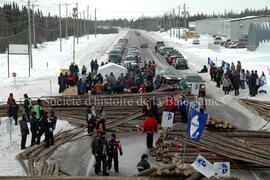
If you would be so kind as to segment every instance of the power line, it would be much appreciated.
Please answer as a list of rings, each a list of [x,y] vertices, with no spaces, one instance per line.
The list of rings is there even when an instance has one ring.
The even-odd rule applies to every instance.
[[[12,39],[10,38],[16,37],[28,31],[28,28],[26,29],[25,30],[18,33],[14,35],[8,36],[1,38],[0,39],[1,40],[8,39]]]
[[[16,27],[27,24],[28,21],[23,21],[25,22],[19,23],[21,22],[15,23],[12,25],[8,24],[10,25],[0,25],[0,28],[4,28],[4,29],[8,28],[12,28]]]

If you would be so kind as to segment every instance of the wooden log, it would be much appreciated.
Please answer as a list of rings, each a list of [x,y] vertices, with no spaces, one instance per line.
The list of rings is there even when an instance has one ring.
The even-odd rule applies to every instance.
[[[60,176],[59,175],[60,165],[58,161],[55,162],[55,167],[53,175],[54,175],[54,177]]]
[[[205,176],[198,172],[185,179],[186,180],[200,180]]]
[[[153,167],[152,167],[143,171],[138,173],[136,176],[147,176],[154,172],[155,170],[156,172],[158,168],[159,167],[155,166]]]
[[[19,162],[23,168],[27,175],[30,175],[29,169],[27,167],[25,163],[22,159],[18,159]]]

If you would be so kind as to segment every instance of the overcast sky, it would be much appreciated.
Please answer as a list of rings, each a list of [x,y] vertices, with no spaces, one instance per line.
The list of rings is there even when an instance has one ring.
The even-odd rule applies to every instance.
[[[270,0],[188,0],[184,1],[178,0],[36,0],[35,4],[38,4],[40,9],[46,13],[50,12],[53,14],[59,13],[58,7],[57,5],[59,2],[63,4],[65,3],[69,3],[69,11],[71,12],[72,7],[74,7],[76,2],[80,3],[79,4],[79,11],[86,11],[87,5],[91,6],[90,7],[90,13],[93,17],[94,12],[94,8],[97,8],[97,15],[98,19],[119,18],[135,18],[139,17],[143,15],[148,16],[161,15],[165,12],[172,11],[173,8],[177,8],[181,4],[183,8],[183,3],[186,3],[188,11],[192,14],[199,12],[209,13],[216,12],[224,12],[224,10],[231,10],[231,9],[240,11],[246,8],[259,9],[263,8],[266,6],[270,7]],[[26,4],[27,0],[17,0],[13,1],[21,4]],[[13,2],[12,0],[0,0],[0,4],[3,4],[3,2]],[[64,6],[62,12],[63,16],[65,12]],[[178,14],[178,9],[176,11]],[[33,3],[35,0],[32,0]]]

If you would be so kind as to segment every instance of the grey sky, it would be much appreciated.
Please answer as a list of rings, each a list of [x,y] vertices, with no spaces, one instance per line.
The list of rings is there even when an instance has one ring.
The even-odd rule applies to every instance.
[[[139,17],[143,15],[148,16],[160,15],[166,12],[171,11],[175,7],[178,14],[178,6],[187,3],[188,11],[192,14],[199,12],[209,13],[216,12],[224,12],[225,9],[229,10],[233,9],[239,11],[246,8],[258,9],[266,6],[270,7],[270,0],[206,0],[188,0],[184,1],[176,0],[37,0],[34,4],[39,4],[39,8],[43,10],[46,14],[49,10],[53,14],[59,13],[57,4],[60,2],[63,3],[67,3],[72,4],[68,7],[71,13],[71,8],[75,6],[75,2],[79,2],[79,11],[85,11],[88,4],[90,7],[90,13],[93,17],[94,12],[93,8],[98,8],[97,13],[98,19],[117,18],[135,18]],[[28,0],[15,0],[14,2],[21,4],[26,2]],[[12,2],[12,0],[0,0],[0,5],[4,2]],[[63,16],[65,12],[64,6],[62,12]]]

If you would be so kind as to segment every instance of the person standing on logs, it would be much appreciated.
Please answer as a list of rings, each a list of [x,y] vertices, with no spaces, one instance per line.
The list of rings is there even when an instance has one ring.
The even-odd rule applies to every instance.
[[[23,119],[19,121],[20,128],[21,134],[21,150],[27,149],[26,148],[25,143],[26,145],[27,136],[29,133],[29,129],[27,123],[26,115],[23,115],[22,118]]]
[[[144,120],[143,129],[143,134],[146,133],[147,135],[146,142],[148,150],[149,149],[153,148],[153,136],[155,131],[157,133],[158,128],[158,124],[157,122],[151,113],[147,116],[147,117],[145,121]]]
[[[38,133],[39,126],[38,124],[38,120],[36,118],[36,112],[33,112],[32,114],[32,118],[30,120],[30,128],[32,136],[31,141],[31,146],[34,146],[36,143],[36,141]]]
[[[100,136],[100,137],[97,138],[95,145],[95,154],[96,158],[95,173],[98,174],[101,166],[101,162],[102,162],[103,168],[103,175],[105,176],[109,176],[108,172],[107,171],[107,157],[109,153],[109,149],[108,142],[105,136],[106,134],[107,133],[103,131]]]
[[[183,122],[187,122],[187,114],[188,100],[184,97],[186,96],[182,96],[182,98],[179,102],[179,103],[178,107],[181,113],[182,120]]]
[[[25,95],[24,93],[24,100],[25,98],[24,103],[24,108],[26,115],[28,123],[30,120],[31,112],[32,108],[32,104],[31,100],[26,93]]]
[[[93,131],[94,129],[96,124],[95,121],[94,116],[92,112],[92,108],[90,105],[86,110],[86,118],[88,129],[88,133],[94,132]]]
[[[46,144],[45,147],[49,147],[50,145],[50,137],[49,139],[50,135],[49,128],[48,117],[48,113],[46,112],[42,113],[44,114],[40,114],[43,115],[39,122],[39,131],[37,140],[37,144],[40,144],[40,140],[42,135],[45,133],[45,140]]]
[[[152,101],[149,100],[151,99],[146,99],[146,100],[143,107],[143,112],[145,116],[149,116],[147,115],[151,113],[152,115],[153,111],[153,106]]]
[[[106,124],[106,114],[104,110],[104,107],[101,107],[101,109],[99,113],[99,118],[96,129],[99,129],[100,124],[101,124],[104,132],[106,131],[105,122]]]
[[[108,165],[108,170],[110,171],[112,167],[112,160],[114,160],[114,169],[117,174],[119,171],[119,165],[118,156],[118,152],[120,152],[120,156],[124,155],[123,154],[122,148],[121,146],[120,139],[119,141],[116,137],[116,134],[113,133],[111,136],[111,138],[109,140],[109,148]]]
[[[8,110],[8,114],[9,118],[13,118],[15,121],[15,125],[18,125],[18,113],[19,107],[16,102],[14,98],[11,103],[10,105],[9,103]]]
[[[53,110],[51,110],[50,115],[50,117],[48,119],[48,130],[49,128],[48,135],[48,144],[50,145],[54,145],[54,140],[53,131],[54,131],[56,127],[57,117],[55,115]],[[46,137],[46,134],[45,135]]]
[[[141,160],[137,165],[138,172],[141,172],[146,170],[150,168],[151,168],[151,166],[148,161],[149,158],[147,154],[143,154],[141,157]]]

